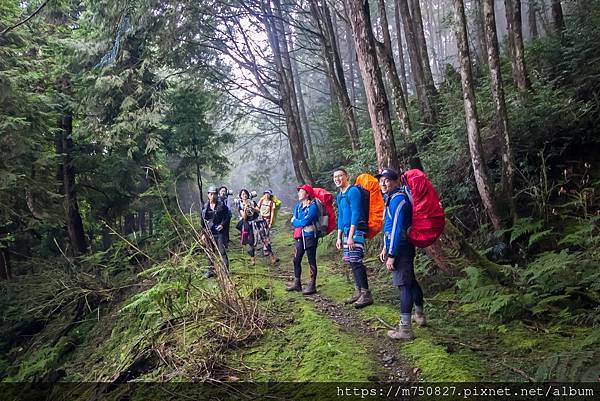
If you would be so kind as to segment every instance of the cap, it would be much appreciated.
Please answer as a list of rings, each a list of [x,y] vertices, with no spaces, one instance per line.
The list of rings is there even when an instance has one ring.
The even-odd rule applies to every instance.
[[[298,186],[297,189],[298,190],[302,189],[306,191],[310,198],[314,198],[315,196],[313,188],[309,185],[308,184],[305,184]]]
[[[262,193],[266,194],[273,195],[273,191],[271,189],[267,189]]]
[[[216,193],[218,192],[216,187],[214,186],[209,186],[207,192],[208,193]]]
[[[386,168],[382,170],[379,174],[375,175],[375,178],[380,179],[381,177],[385,177],[391,180],[398,180],[399,176],[397,172],[395,170],[388,168]]]

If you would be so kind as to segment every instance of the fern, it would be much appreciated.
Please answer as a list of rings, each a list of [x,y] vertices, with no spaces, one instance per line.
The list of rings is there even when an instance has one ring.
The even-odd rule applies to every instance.
[[[581,219],[573,228],[571,233],[567,234],[564,238],[559,241],[559,245],[586,247],[594,246],[600,244],[600,237],[596,234],[597,230],[597,224],[600,219],[600,216],[595,216],[588,219]]]
[[[529,217],[527,218],[519,219],[513,226],[510,230],[511,234],[510,241],[511,243],[525,235],[535,233],[541,232],[543,228],[543,220],[535,220]]]

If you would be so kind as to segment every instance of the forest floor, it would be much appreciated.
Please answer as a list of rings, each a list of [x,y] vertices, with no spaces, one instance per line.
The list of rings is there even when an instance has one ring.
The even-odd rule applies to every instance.
[[[20,276],[0,289],[0,303],[5,304],[1,334],[0,377],[1,381],[174,381],[203,380],[207,377],[222,381],[307,382],[425,381],[429,382],[538,381],[556,380],[597,381],[600,365],[593,351],[600,341],[600,334],[592,328],[545,324],[531,320],[503,322],[459,300],[456,286],[430,270],[426,276],[419,271],[425,296],[428,326],[415,328],[416,339],[409,342],[396,342],[388,339],[385,332],[399,320],[398,290],[392,286],[389,274],[374,257],[366,258],[374,304],[358,311],[342,302],[353,290],[350,272],[332,242],[332,234],[318,248],[318,294],[308,296],[283,290],[291,279],[293,245],[286,215],[282,214],[273,233],[273,245],[280,262],[272,267],[263,256],[251,267],[249,257],[237,241],[237,231],[232,230],[230,247],[231,277],[242,296],[259,293],[259,307],[266,312],[267,323],[258,333],[238,342],[219,342],[220,318],[207,309],[201,292],[217,290],[214,280],[199,277],[206,263],[204,255],[188,254],[178,262],[190,265],[184,275],[198,292],[192,292],[182,301],[172,297],[181,292],[181,285],[168,276],[163,280],[152,278],[169,265],[153,266],[138,275],[124,272],[112,280],[120,284],[118,289],[108,289],[91,282],[77,284],[77,302],[63,302],[47,313],[48,319],[33,316],[31,312],[45,306],[30,295],[40,293],[48,304],[66,291],[43,293],[42,289],[52,285],[47,276],[34,274]],[[169,317],[168,311],[185,309],[196,315],[192,320]],[[54,285],[69,287],[63,276],[56,276]],[[572,368],[577,364],[585,366],[584,373],[574,376],[569,372],[582,372]],[[305,261],[302,279],[307,280],[308,269]]]

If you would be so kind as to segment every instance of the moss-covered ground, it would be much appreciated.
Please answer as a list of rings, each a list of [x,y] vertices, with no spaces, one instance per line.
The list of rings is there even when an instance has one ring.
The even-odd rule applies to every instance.
[[[251,338],[224,346],[216,334],[221,328],[218,318],[208,312],[201,296],[204,291],[215,291],[215,280],[200,277],[206,263],[204,255],[194,254],[184,255],[178,263],[158,265],[140,275],[128,274],[125,289],[91,307],[91,312],[63,333],[71,309],[40,325],[26,307],[26,295],[14,291],[26,282],[14,282],[1,293],[6,304],[4,334],[0,359],[0,374],[3,381],[61,380],[66,381],[108,381],[117,380],[168,381],[205,380],[209,365],[220,380],[275,382],[285,381],[354,382],[381,379],[383,367],[375,345],[381,346],[387,327],[398,323],[398,290],[392,286],[389,275],[373,256],[366,258],[375,304],[358,312],[356,318],[375,329],[369,338],[353,329],[352,324],[340,325],[317,305],[318,299],[284,291],[287,278],[292,276],[292,239],[283,213],[274,232],[274,248],[281,263],[271,267],[265,258],[258,257],[255,267],[237,242],[236,231],[232,231],[232,244],[230,249],[231,277],[243,297],[259,294],[261,308],[267,312],[267,324]],[[404,357],[394,362],[405,364],[418,380],[455,382],[462,381],[596,380],[600,371],[597,355],[600,333],[586,327],[547,325],[532,321],[503,322],[459,300],[456,286],[441,274],[421,266],[418,273],[425,293],[428,327],[415,328],[417,338],[411,342],[389,342],[395,354]],[[318,255],[319,274],[318,289],[321,296],[339,305],[353,290],[350,274],[329,237],[320,244]],[[23,324],[32,332],[12,342],[7,340],[16,329],[26,333]],[[30,277],[28,283],[34,288],[42,288],[43,279]],[[169,279],[157,280],[168,268],[174,271],[165,275]],[[172,317],[196,315],[192,320]],[[118,376],[129,369],[136,374]]]

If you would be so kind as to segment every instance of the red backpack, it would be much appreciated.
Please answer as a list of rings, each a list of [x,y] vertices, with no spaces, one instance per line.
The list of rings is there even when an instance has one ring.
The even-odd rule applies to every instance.
[[[408,238],[411,243],[417,247],[424,248],[430,245],[439,238],[444,229],[445,223],[445,214],[438,195],[435,189],[424,173],[417,169],[412,169],[405,172],[402,176],[402,183],[408,187],[408,196],[412,205],[412,224],[408,231]]]
[[[319,238],[327,235],[333,231],[337,227],[333,204],[334,198],[332,194],[323,188],[313,188],[315,196],[315,201],[319,210],[319,217],[317,227],[317,235]]]

